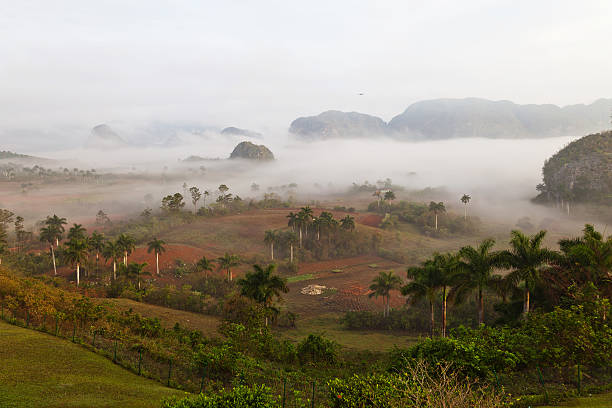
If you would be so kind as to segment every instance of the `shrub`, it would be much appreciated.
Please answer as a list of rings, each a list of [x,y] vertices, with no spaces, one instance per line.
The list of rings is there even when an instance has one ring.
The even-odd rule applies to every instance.
[[[331,364],[336,361],[339,345],[335,342],[326,338],[321,335],[313,334],[309,334],[298,346],[298,356],[302,364],[303,364],[309,361],[314,364],[321,363],[327,363]]]
[[[273,394],[271,389],[263,385],[250,387],[244,386],[238,386],[228,391],[223,391],[209,395],[201,394],[195,397],[189,397],[182,399],[171,399],[163,402],[162,408],[264,408],[276,408],[279,406]]]

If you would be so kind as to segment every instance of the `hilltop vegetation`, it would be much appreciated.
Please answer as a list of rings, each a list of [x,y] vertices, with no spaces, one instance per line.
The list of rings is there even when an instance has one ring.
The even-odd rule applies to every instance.
[[[571,202],[612,203],[612,130],[586,136],[571,143],[547,160],[543,169],[543,184],[537,186],[541,193],[538,199],[542,201],[556,202],[561,201]]]

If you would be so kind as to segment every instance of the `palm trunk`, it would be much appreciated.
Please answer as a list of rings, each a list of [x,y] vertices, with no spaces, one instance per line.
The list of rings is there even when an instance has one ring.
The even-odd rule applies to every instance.
[[[274,258],[274,243],[271,243],[270,248],[271,246],[271,259],[273,262]]]
[[[124,251],[124,266],[127,266],[127,260],[128,254],[127,256],[127,251]]]
[[[386,317],[388,318],[390,314],[390,294],[388,294],[386,298],[387,303],[386,304]]]
[[[442,337],[446,337],[447,314],[447,303],[446,286],[444,286],[443,291],[443,312],[442,333]]]
[[[524,317],[527,317],[529,313],[530,307],[530,293],[529,289],[526,289],[525,298],[524,309],[523,314],[524,312]]]
[[[467,218],[467,205],[465,205],[464,214],[464,219],[466,222]]]
[[[233,280],[233,276],[231,271],[229,268],[227,271],[228,276],[228,280],[231,281]]]
[[[438,216],[436,212],[435,214],[435,228],[437,231],[438,227]]]
[[[435,319],[434,306],[434,302],[432,301],[430,301],[430,305],[431,321],[431,335],[432,339],[434,337]]]
[[[293,244],[290,244],[290,262],[293,263]]]
[[[118,279],[116,277],[116,261],[117,260],[113,259],[113,280],[114,280]]]
[[[78,262],[76,265],[76,283],[77,287],[79,286],[80,282],[80,265]]]
[[[56,239],[56,247],[60,246],[59,245],[59,239],[56,237],[55,241]]]
[[[300,226],[299,233],[299,246],[302,247],[302,229]]]
[[[99,254],[100,253],[96,252],[96,276],[98,275],[99,269]]]
[[[159,252],[156,252],[156,267],[157,275],[160,275],[159,266]]]
[[[479,292],[478,294],[479,300],[478,309],[478,313],[479,325],[484,323],[484,302],[483,297],[482,288],[479,288]]]
[[[57,272],[56,263],[54,252],[53,244],[51,244],[50,249],[51,249],[53,265],[54,272],[54,276],[57,276]]]

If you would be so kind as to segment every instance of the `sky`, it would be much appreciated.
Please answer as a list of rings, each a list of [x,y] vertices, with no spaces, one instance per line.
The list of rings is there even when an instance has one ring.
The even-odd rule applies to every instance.
[[[238,126],[265,132],[285,132],[293,119],[332,109],[370,113],[388,120],[418,100],[446,97],[479,97],[523,103],[552,103],[561,105],[592,102],[598,98],[612,96],[612,52],[612,1],[532,1],[438,0],[370,1],[348,0],[326,1],[169,1],[155,0],[55,1],[0,0],[0,130],[2,135],[30,135],[30,129],[60,137],[72,129],[89,128],[100,123],[132,123],[152,121],[180,121],[215,127]]]

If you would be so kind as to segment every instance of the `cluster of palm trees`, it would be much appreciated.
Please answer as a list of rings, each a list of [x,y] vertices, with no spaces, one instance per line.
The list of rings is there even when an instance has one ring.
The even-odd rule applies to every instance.
[[[252,272],[248,273],[241,279],[237,282],[241,289],[241,295],[251,299],[262,305],[267,312],[278,313],[278,309],[273,306],[275,298],[281,301],[281,293],[287,293],[289,290],[286,279],[274,274],[276,270],[276,264],[271,264],[263,267],[255,263]],[[268,314],[265,317],[265,325],[268,326]]]
[[[493,290],[505,301],[509,293],[523,291],[523,313],[525,318],[532,309],[532,296],[538,287],[555,285],[558,290],[563,291],[573,284],[594,284],[609,297],[612,293],[612,236],[606,239],[591,226],[586,225],[583,238],[560,240],[560,253],[544,247],[545,230],[529,236],[517,230],[512,231],[509,250],[493,251],[494,239],[486,239],[477,247],[465,246],[456,253],[436,253],[429,259],[416,266],[407,269],[408,284],[403,285],[402,280],[391,272],[382,272],[372,281],[371,296],[382,296],[385,300],[385,317],[389,314],[390,291],[399,289],[413,303],[423,299],[429,303],[432,335],[435,329],[435,304],[440,298],[442,306],[442,336],[446,335],[448,301],[459,304],[475,292],[477,300],[478,322],[484,324],[484,291]],[[509,271],[505,275],[499,274],[503,270]]]
[[[295,213],[291,212],[287,215],[288,221],[288,225],[293,232],[298,232],[298,243],[301,248],[303,244],[303,237],[316,237],[317,242],[320,238],[322,233],[327,235],[328,240],[331,240],[331,235],[339,228],[348,231],[353,231],[355,228],[355,222],[354,217],[347,215],[343,218],[339,220],[335,219],[332,213],[327,211],[323,211],[316,217],[311,207],[307,206],[301,208],[299,212]]]

